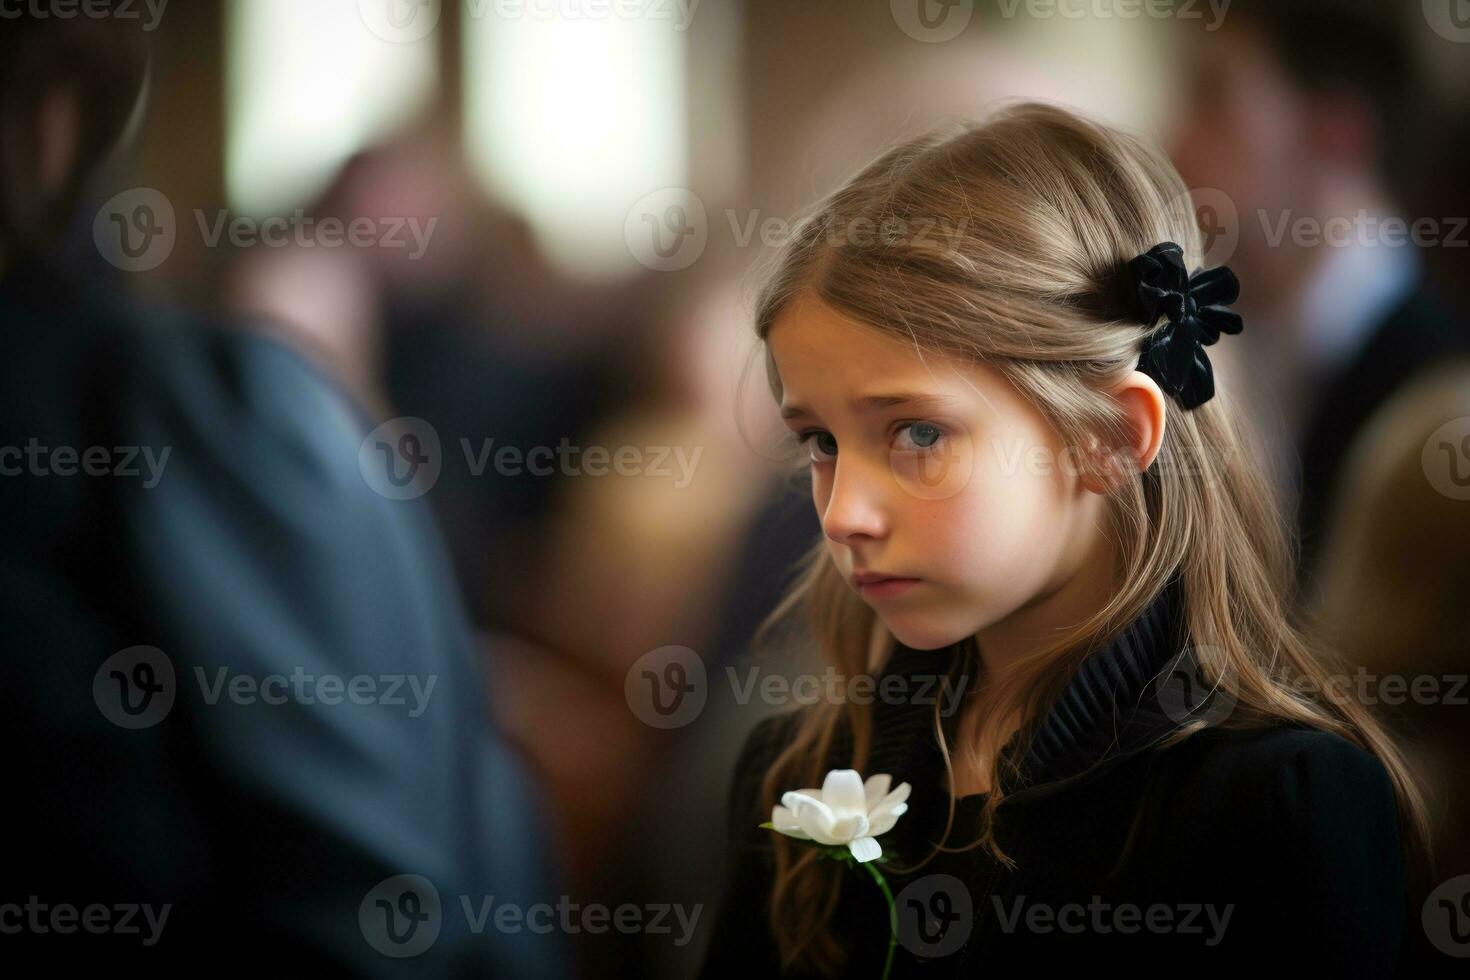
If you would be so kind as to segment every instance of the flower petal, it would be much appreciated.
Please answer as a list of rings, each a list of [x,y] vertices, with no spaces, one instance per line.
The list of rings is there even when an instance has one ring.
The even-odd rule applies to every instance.
[[[874,837],[878,836],[892,829],[898,818],[908,810],[908,803],[900,802],[880,813],[875,813],[870,823],[868,835]]]
[[[852,814],[851,815],[841,816],[835,821],[830,831],[832,837],[839,843],[845,843],[855,838],[869,836],[869,821],[865,814]]]
[[[871,811],[877,803],[885,797],[890,790],[891,782],[891,776],[887,774],[876,774],[868,778],[864,785],[866,810]]]
[[[912,786],[904,781],[886,795],[878,804],[870,809],[869,813],[870,819],[877,814],[904,802],[909,798]]]
[[[822,800],[835,811],[840,810],[862,813],[866,813],[867,809],[864,796],[864,787],[860,775],[853,769],[837,769],[829,772],[825,778],[822,793]]]
[[[860,837],[848,842],[849,850],[859,863],[867,863],[881,856],[882,850],[878,842],[871,837]]]
[[[803,830],[790,809],[780,805],[773,807],[771,821],[776,831],[793,838],[810,840],[811,836]]]
[[[795,811],[798,805],[797,800],[805,801],[825,808],[826,804],[822,800],[820,791],[804,790],[788,791],[781,796],[781,804]]]
[[[790,809],[798,825],[812,839],[824,844],[831,845],[845,843],[845,839],[834,836],[833,827],[836,819],[831,809],[823,802],[798,793],[788,792],[782,797],[782,804]]]

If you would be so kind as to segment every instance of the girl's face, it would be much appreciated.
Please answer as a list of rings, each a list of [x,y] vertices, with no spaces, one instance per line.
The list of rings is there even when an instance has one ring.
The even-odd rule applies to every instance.
[[[772,326],[768,339],[783,388],[782,416],[810,454],[813,498],[834,565],[901,643],[916,649],[937,649],[989,631],[1064,590],[1100,544],[1103,497],[1083,486],[1074,461],[1045,419],[993,368],[926,353],[834,312],[808,291],[795,298]]]

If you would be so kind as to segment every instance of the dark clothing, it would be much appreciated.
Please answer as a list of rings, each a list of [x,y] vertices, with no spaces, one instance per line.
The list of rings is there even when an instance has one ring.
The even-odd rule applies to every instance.
[[[886,773],[913,786],[908,810],[880,841],[899,909],[894,977],[1049,976],[1110,966],[1137,975],[1201,975],[1267,968],[1267,976],[1290,975],[1295,967],[1323,977],[1388,977],[1396,969],[1408,911],[1394,790],[1379,760],[1337,735],[1291,726],[1231,731],[1217,724],[1167,748],[1156,744],[1189,710],[1183,674],[1193,675],[1193,653],[1181,632],[1178,585],[1168,588],[1137,621],[1086,658],[1047,713],[997,812],[998,842],[1018,866],[1009,871],[980,848],[941,855],[915,873],[898,872],[929,854],[933,843],[961,846],[974,840],[984,795],[960,798],[952,832],[944,837],[948,792],[930,704],[874,702],[874,749],[864,775]],[[766,918],[772,882],[770,814],[758,812],[760,779],[791,734],[795,714],[785,714],[759,724],[742,752],[732,788],[730,882],[705,965],[704,977],[781,975]],[[858,869],[836,865],[841,884],[833,931],[851,955],[844,976],[880,976],[889,940],[886,905],[874,882]],[[941,672],[951,651],[916,651],[899,645],[882,675],[915,678]],[[1193,709],[1216,721],[1229,716],[1219,699],[1203,698]],[[842,737],[824,769],[850,765],[849,741]],[[944,721],[953,736],[954,711]]]
[[[1342,467],[1354,443],[1380,408],[1393,396],[1425,372],[1455,358],[1470,357],[1470,326],[1445,305],[1431,289],[1421,285],[1372,333],[1367,344],[1324,385],[1303,432],[1300,449],[1301,463],[1297,522],[1301,541],[1300,581],[1307,586],[1317,568],[1329,522],[1341,492]]]
[[[325,378],[295,354],[265,339],[151,315],[146,326],[114,300],[86,297],[35,265],[0,282],[0,322],[7,354],[0,383],[0,525],[0,620],[6,629],[3,681],[8,854],[0,881],[0,921],[5,949],[32,948],[52,964],[87,958],[118,966],[146,954],[148,964],[257,975],[558,976],[562,957],[552,937],[498,931],[466,913],[493,895],[497,903],[555,900],[543,855],[545,822],[524,774],[486,718],[487,677],[423,501],[379,497],[359,470],[359,445],[371,425]],[[439,935],[411,959],[384,954],[387,915],[417,911],[419,928]],[[133,933],[56,926],[55,908],[106,906],[117,923],[126,904]],[[142,644],[147,670],[110,658]],[[149,944],[144,905],[168,915]],[[413,897],[390,881],[415,874]],[[395,934],[401,940],[413,924],[398,918]]]
[[[536,550],[565,480],[538,469],[538,464],[497,472],[493,456],[510,446],[523,455],[539,447],[580,446],[597,421],[615,411],[626,398],[617,360],[606,347],[566,356],[531,356],[524,343],[505,340],[506,336],[537,336],[541,324],[508,318],[491,331],[472,297],[457,295],[432,301],[398,300],[387,305],[383,360],[386,391],[397,414],[424,419],[438,432],[445,463],[428,499],[444,527],[454,529],[446,544],[473,622],[484,628],[512,632],[526,625],[518,620],[535,598],[527,593],[533,581],[516,573],[538,558]]]

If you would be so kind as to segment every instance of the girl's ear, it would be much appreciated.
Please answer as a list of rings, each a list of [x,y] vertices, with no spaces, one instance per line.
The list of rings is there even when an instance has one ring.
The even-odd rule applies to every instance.
[[[1109,392],[1124,412],[1131,439],[1127,445],[1104,447],[1095,442],[1093,448],[1098,457],[1083,478],[1083,485],[1090,491],[1101,494],[1113,490],[1133,474],[1145,472],[1155,459],[1162,445],[1166,422],[1166,397],[1153,378],[1143,372],[1134,370]]]

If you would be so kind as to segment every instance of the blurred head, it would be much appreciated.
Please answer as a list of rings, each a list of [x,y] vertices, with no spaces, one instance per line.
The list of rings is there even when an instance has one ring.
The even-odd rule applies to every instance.
[[[1422,800],[1390,739],[1360,704],[1312,702],[1283,678],[1310,678],[1310,690],[1326,690],[1327,665],[1290,625],[1287,610],[1293,576],[1283,520],[1257,465],[1238,437],[1228,390],[1187,412],[1136,369],[1142,342],[1154,328],[1138,315],[1129,261],[1164,240],[1178,243],[1191,270],[1202,265],[1202,241],[1184,184],[1163,154],[1138,139],[1057,108],[1023,103],[984,122],[945,127],[884,153],[819,204],[779,255],[755,310],[771,391],[810,456],[811,493],[825,536],[796,587],[775,615],[799,606],[808,612],[824,659],[844,678],[870,674],[875,635],[936,652],[936,673],[978,673],[969,709],[978,726],[955,751],[968,768],[990,774],[979,841],[1005,861],[989,822],[1003,796],[1001,770],[1023,759],[1044,707],[1096,645],[1133,620],[1177,577],[1182,586],[1184,622],[1204,680],[1232,696],[1234,725],[1281,717],[1335,731],[1372,748],[1396,776],[1411,828],[1423,826]],[[788,957],[836,974],[843,956],[825,929],[837,888],[833,870],[778,836],[771,927]],[[819,784],[836,729],[852,733],[852,768],[862,771],[871,742],[871,705],[842,700],[808,707],[795,737],[767,773],[762,799],[768,813],[782,789]],[[1070,605],[1030,647],[995,670],[979,656],[995,636],[1089,578],[1093,603]],[[1006,746],[1004,725],[1024,719],[1013,747],[982,755],[979,746]],[[918,580],[864,586],[863,572]],[[1178,738],[1206,725],[1196,718],[1181,722]]]
[[[1258,308],[1279,301],[1298,285],[1314,258],[1309,247],[1292,248],[1289,235],[1276,247],[1266,229],[1276,229],[1285,216],[1324,219],[1381,205],[1400,166],[1399,152],[1407,141],[1411,62],[1396,0],[1234,0],[1219,30],[1207,33],[1189,29],[1179,58],[1184,94],[1170,153],[1191,190],[1221,190],[1234,206],[1240,226],[1239,246],[1228,260],[1252,287],[1247,301]]]
[[[64,19],[15,10],[0,23],[0,268],[20,253],[39,247],[66,217],[87,179],[117,144],[138,105],[146,77],[147,51],[143,33],[132,20],[90,15]],[[96,12],[106,4],[88,4],[89,10]]]

